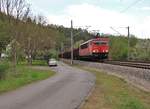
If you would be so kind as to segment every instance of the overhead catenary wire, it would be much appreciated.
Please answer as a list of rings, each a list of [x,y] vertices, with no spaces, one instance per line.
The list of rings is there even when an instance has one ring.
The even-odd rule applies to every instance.
[[[135,5],[139,2],[143,0],[137,0],[134,2],[126,8],[121,11],[120,12],[120,13],[124,13],[125,12],[129,9]]]
[[[111,29],[120,35],[121,35],[121,33],[112,27],[110,27]]]

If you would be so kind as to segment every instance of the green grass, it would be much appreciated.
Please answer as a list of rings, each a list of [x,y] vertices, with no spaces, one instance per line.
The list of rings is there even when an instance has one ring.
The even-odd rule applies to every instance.
[[[47,60],[33,60],[32,62],[32,66],[48,66],[47,62],[45,61]],[[19,65],[28,65],[28,64],[27,60],[26,60],[19,62]]]
[[[37,66],[37,65],[44,66],[48,66],[47,62],[45,61],[47,60],[33,60],[32,65]]]
[[[95,74],[96,76],[96,84],[95,89],[92,94],[89,98],[89,99],[85,104],[82,109],[150,109],[150,93],[146,92],[143,91],[139,89],[134,87],[126,82],[124,80],[114,76],[106,74],[105,72],[102,72],[96,69],[93,69],[85,67],[83,68],[82,66],[82,68],[91,72]]]
[[[42,80],[47,78],[55,74],[53,73],[55,72],[53,72],[49,70],[44,70],[34,69],[30,67],[20,65],[18,66],[17,67],[17,74],[11,73],[10,70],[8,74],[7,72],[7,77],[6,75],[5,79],[0,80],[0,93],[6,92],[12,90],[17,89],[19,87],[23,86],[32,82]]]
[[[9,68],[9,63],[5,61],[0,60],[0,79],[3,79],[5,77],[7,69]]]

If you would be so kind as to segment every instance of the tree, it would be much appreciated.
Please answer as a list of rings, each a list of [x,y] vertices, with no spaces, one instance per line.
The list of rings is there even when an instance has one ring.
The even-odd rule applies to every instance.
[[[27,18],[27,16],[29,12],[29,7],[26,2],[25,0],[1,0],[1,11],[5,14],[7,19],[8,19],[9,25],[10,28],[7,28],[7,30],[11,35],[12,43],[11,41],[12,49],[12,54],[13,60],[14,72],[16,72],[15,67],[16,69],[17,59],[17,50],[18,40],[22,35],[21,31],[20,33],[20,28],[22,24],[22,20],[26,18],[23,18],[26,16]]]
[[[133,35],[132,34],[129,40],[130,40],[130,47],[135,47],[138,41],[138,39]]]
[[[10,29],[9,25],[7,21],[3,21],[1,17],[1,14],[0,17],[0,57],[2,52],[2,51],[6,49],[7,46],[10,42],[11,41],[9,29]]]
[[[127,59],[128,47],[127,45],[128,41],[126,37],[121,36],[119,37],[111,36],[110,39],[110,53],[109,54],[112,59],[119,60],[123,60]]]

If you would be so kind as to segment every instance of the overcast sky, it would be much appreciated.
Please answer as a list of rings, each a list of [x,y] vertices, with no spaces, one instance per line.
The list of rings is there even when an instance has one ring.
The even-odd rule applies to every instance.
[[[75,27],[81,27],[85,28],[85,26],[92,26],[88,29],[91,30],[100,30],[100,32],[105,33],[118,34],[109,27],[113,27],[116,30],[120,32],[122,34],[127,35],[127,29],[123,27],[125,27],[130,26],[131,32],[131,34],[133,34],[141,38],[150,38],[150,0],[98,0],[28,0],[31,5],[33,13],[38,13],[43,15],[47,17],[49,23],[57,24],[59,25],[63,25],[67,27],[70,27],[70,20],[72,19]],[[139,1],[135,4],[133,4],[137,1]],[[131,7],[128,9],[126,8]]]

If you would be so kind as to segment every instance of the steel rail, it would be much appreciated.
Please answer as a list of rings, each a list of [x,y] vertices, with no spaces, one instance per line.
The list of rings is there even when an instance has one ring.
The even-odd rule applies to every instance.
[[[134,62],[130,61],[104,61],[104,63],[108,64],[117,65],[124,66],[133,67],[145,69],[150,69],[150,63],[140,62],[132,61]]]

